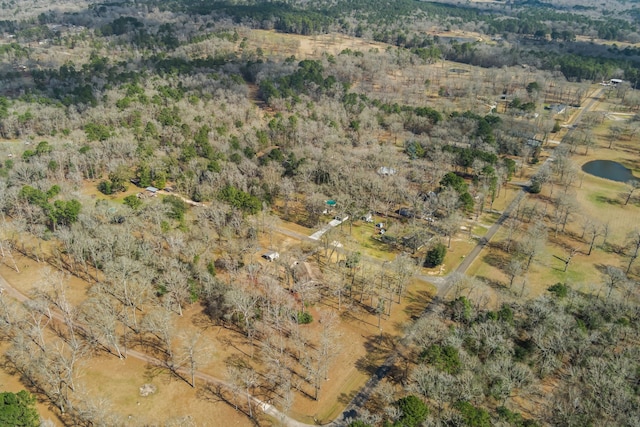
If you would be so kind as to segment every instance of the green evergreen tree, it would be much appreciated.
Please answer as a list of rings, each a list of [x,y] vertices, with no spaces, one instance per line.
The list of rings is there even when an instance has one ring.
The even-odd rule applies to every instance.
[[[429,413],[429,409],[425,403],[413,394],[397,400],[397,406],[402,410],[402,415],[399,420],[395,424],[395,426],[402,427],[416,427],[422,424],[426,419]]]
[[[425,260],[424,265],[431,268],[442,264],[444,260],[447,250],[447,246],[439,242],[432,248],[428,251]]]
[[[0,425],[4,426],[21,427],[38,427],[40,424],[40,418],[35,406],[35,398],[26,391],[24,390],[17,393],[7,392],[0,393]]]

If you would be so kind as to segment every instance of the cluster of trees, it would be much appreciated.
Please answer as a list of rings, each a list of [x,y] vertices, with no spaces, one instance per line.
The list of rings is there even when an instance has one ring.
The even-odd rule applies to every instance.
[[[17,393],[7,392],[0,393],[0,421],[2,424],[20,427],[36,427],[40,426],[40,418],[35,407],[35,398],[26,391],[24,390]]]
[[[32,187],[28,185],[24,185],[20,190],[18,194],[18,201],[16,209],[23,209],[29,212],[29,219],[34,221],[34,225],[40,222],[44,222],[54,231],[58,225],[69,226],[77,221],[81,206],[80,202],[75,199],[66,201],[59,199],[50,204],[50,199],[58,195],[60,191],[60,187],[55,185],[45,192]],[[21,202],[25,202],[34,207],[40,208],[40,211],[28,210]]]
[[[405,425],[402,420],[413,417],[419,407],[423,422],[484,426],[500,424],[531,427],[548,423],[558,425],[610,423],[618,425],[634,425],[640,416],[638,410],[636,345],[638,338],[638,319],[634,304],[624,298],[607,299],[581,293],[564,284],[558,284],[551,288],[549,294],[525,303],[503,304],[498,311],[487,310],[482,303],[460,296],[438,313],[421,319],[410,328],[411,344],[404,353],[410,369],[393,382],[379,385],[376,397],[354,425]],[[519,405],[520,400],[533,400],[543,392],[548,381],[559,381],[547,405]],[[396,405],[394,397],[402,387],[406,401],[418,400],[409,407]],[[607,336],[607,340],[592,340],[593,335]]]
[[[318,61],[312,60],[303,60],[298,65],[298,69],[290,75],[281,77],[273,81],[269,79],[263,79],[260,83],[260,89],[262,98],[268,102],[272,98],[297,98],[300,93],[309,94],[312,90],[321,94],[331,89],[337,82],[334,76],[323,77],[324,72],[322,64]]]

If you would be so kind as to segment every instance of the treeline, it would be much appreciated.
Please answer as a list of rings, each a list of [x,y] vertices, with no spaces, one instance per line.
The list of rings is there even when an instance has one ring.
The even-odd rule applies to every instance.
[[[487,58],[488,53],[485,48],[481,49],[479,44],[474,42],[452,43],[446,50],[448,59],[458,62],[485,67],[490,66],[512,66],[525,63],[534,65],[540,69],[549,70],[560,70],[569,81],[599,81],[610,78],[619,70],[623,70],[623,78],[633,85],[639,80],[638,61],[629,59],[629,50],[623,54],[627,58],[608,58],[593,56],[588,53],[567,53],[557,50],[532,48],[527,50],[511,50],[509,54],[501,57],[496,57],[503,48],[491,48],[495,54]]]
[[[100,56],[94,53],[90,57],[89,62],[77,68],[75,64],[68,62],[57,69],[33,70],[31,74],[34,83],[39,95],[49,96],[67,106],[74,105],[94,106],[98,105],[98,96],[107,84],[121,84],[130,82],[137,83],[144,74],[136,71],[126,70],[127,66],[123,63],[111,64],[108,58]],[[104,79],[95,79],[100,76]]]
[[[356,36],[361,35],[366,28],[376,28],[373,32],[376,40],[390,42],[389,36],[402,31],[397,26],[408,19],[412,22],[423,19],[455,21],[482,24],[486,29],[487,34],[502,34],[507,33],[543,36],[552,32],[555,27],[568,27],[573,34],[583,34],[586,28],[596,30],[600,38],[623,41],[629,33],[638,30],[631,22],[616,18],[606,17],[595,19],[579,13],[560,12],[549,8],[543,3],[522,5],[527,9],[517,7],[512,11],[503,9],[499,11],[478,9],[471,6],[452,5],[406,0],[377,2],[374,8],[366,0],[333,2],[321,1],[306,5],[281,2],[265,2],[248,1],[243,4],[224,2],[215,2],[207,3],[148,0],[149,4],[166,9],[204,15],[212,14],[231,17],[237,22],[248,19],[261,28],[273,28],[284,32],[302,34],[324,33],[332,29],[340,28],[344,31],[354,31]],[[349,22],[352,18],[357,22],[355,26]]]
[[[583,55],[561,53],[545,52],[540,51],[534,54],[542,61],[543,68],[548,69],[554,69],[559,68],[567,79],[579,81],[597,81],[606,79],[613,74],[615,70],[620,69],[624,71],[624,79],[630,81],[632,85],[636,85],[640,77],[640,73],[638,70],[638,63],[627,60],[599,58]]]

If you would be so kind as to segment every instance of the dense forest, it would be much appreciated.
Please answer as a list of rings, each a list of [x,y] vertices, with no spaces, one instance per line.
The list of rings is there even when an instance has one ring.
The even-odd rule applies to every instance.
[[[22,258],[46,269],[21,304],[0,291],[0,328],[6,369],[40,400],[48,402],[63,425],[118,425],[126,422],[124,414],[104,403],[113,397],[96,395],[80,373],[80,364],[102,354],[122,360],[143,352],[186,384],[205,390],[264,426],[298,416],[311,405],[348,406],[328,382],[344,361],[371,377],[380,362],[349,347],[366,335],[349,329],[358,315],[376,329],[362,347],[373,355],[397,353],[396,364],[356,412],[335,422],[351,426],[488,425],[638,425],[640,421],[638,266],[640,232],[618,229],[579,209],[575,193],[583,184],[572,157],[596,149],[607,114],[588,111],[579,126],[561,126],[571,111],[578,111],[593,97],[607,98],[626,118],[608,129],[608,148],[637,137],[640,69],[638,10],[634,2],[615,2],[608,11],[600,4],[528,1],[451,4],[447,2],[383,1],[240,1],[143,0],[103,3],[34,1],[2,3],[0,29],[0,253],[3,266],[20,276]],[[395,316],[415,302],[414,281],[438,272],[462,231],[471,239],[480,217],[501,218],[495,206],[509,195],[516,209],[504,222],[499,249],[505,281],[456,274],[450,265],[443,279],[451,291],[445,301],[430,297],[400,322]],[[566,272],[579,249],[614,257],[625,265],[602,264],[597,290],[562,280],[530,299],[524,295],[546,244],[564,238],[576,241],[556,254]],[[238,340],[238,352],[223,358],[210,348],[230,347],[210,333],[215,327]],[[229,384],[215,391],[195,383],[204,367]],[[33,425],[32,397],[4,393],[5,402],[24,407],[28,425]],[[637,184],[630,180],[615,207],[637,208]],[[271,402],[284,416],[278,421],[258,417],[258,402]],[[484,283],[502,292],[498,302],[471,293]],[[365,225],[376,235],[363,243],[354,237]],[[162,425],[197,425],[191,418],[173,418]],[[521,186],[538,202],[518,203]],[[325,230],[315,241],[298,230]],[[332,51],[328,48],[345,40],[351,44]],[[188,329],[181,320],[189,316],[196,318]],[[320,48],[303,50],[309,39]],[[82,282],[71,289],[70,276]]]

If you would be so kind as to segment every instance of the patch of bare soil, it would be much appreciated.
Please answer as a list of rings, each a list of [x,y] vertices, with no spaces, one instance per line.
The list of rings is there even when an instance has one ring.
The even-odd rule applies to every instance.
[[[317,58],[324,54],[329,54],[336,55],[346,49],[355,50],[365,52],[373,49],[377,49],[381,51],[387,48],[388,44],[370,41],[335,33],[309,36],[293,34],[281,34],[274,31],[260,30],[252,30],[248,36],[250,44],[258,46],[268,55],[282,56],[287,57],[293,55],[298,59],[313,58]]]

